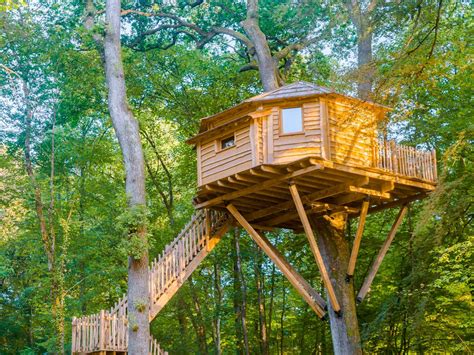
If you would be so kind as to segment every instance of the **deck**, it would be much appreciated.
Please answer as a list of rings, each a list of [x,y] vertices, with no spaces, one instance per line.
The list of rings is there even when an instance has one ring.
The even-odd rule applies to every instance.
[[[205,208],[224,209],[227,204],[231,203],[238,208],[253,225],[263,230],[278,228],[286,228],[298,231],[303,229],[294,205],[288,185],[290,181],[297,186],[308,214],[317,215],[338,212],[346,212],[350,215],[358,215],[362,200],[368,199],[370,203],[369,213],[371,213],[423,198],[436,187],[436,160],[434,151],[422,151],[388,142],[374,147],[374,166],[354,166],[326,160],[316,156],[306,158],[284,165],[261,165],[199,187],[195,203],[197,208]]]

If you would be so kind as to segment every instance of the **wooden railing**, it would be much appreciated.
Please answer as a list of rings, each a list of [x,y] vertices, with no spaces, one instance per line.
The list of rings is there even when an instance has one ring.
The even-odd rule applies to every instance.
[[[389,141],[379,140],[379,141],[375,148],[374,161],[374,166],[390,171],[394,173],[410,177],[414,177],[434,182],[437,180],[437,176],[436,155],[435,150],[429,151],[425,151],[417,150],[412,147],[397,144],[393,141]]]
[[[195,213],[190,221],[173,241],[165,247],[164,251],[151,263],[149,274],[150,318],[154,318],[156,311],[154,307],[169,288],[173,285],[178,288],[189,265],[202,250],[208,247],[210,235],[219,228],[227,217],[223,212],[200,210]],[[102,311],[98,314],[73,319],[72,326],[72,352],[91,352],[103,350],[118,351],[126,351],[128,346],[127,315],[127,298],[126,294],[108,311]],[[156,341],[150,338],[150,354],[165,354]]]

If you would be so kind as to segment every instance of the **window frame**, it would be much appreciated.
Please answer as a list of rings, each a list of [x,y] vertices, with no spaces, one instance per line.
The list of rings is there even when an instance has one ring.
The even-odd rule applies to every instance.
[[[301,135],[305,133],[304,126],[304,116],[303,107],[301,106],[289,106],[287,107],[280,107],[279,122],[279,135],[282,136]],[[288,132],[284,132],[283,127],[283,111],[287,109],[300,109],[301,113],[301,131]]]
[[[228,150],[237,146],[237,144],[235,132],[233,132],[233,133],[229,135],[225,135],[225,136],[216,140],[217,150],[219,152]],[[232,138],[233,138],[234,144],[230,146],[226,147],[224,147],[223,148],[222,143],[226,140]]]

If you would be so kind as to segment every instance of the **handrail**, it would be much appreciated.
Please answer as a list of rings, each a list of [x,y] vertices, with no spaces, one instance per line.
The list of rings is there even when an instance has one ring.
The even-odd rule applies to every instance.
[[[413,147],[397,144],[392,140],[389,141],[380,139],[375,147],[374,162],[374,166],[403,176],[414,177],[433,182],[436,182],[437,178],[436,153],[435,150],[429,151],[418,150]]]
[[[210,235],[219,228],[226,217],[225,213],[213,210],[207,211],[199,209],[174,240],[166,246],[161,254],[152,261],[149,272],[150,310],[160,298],[173,283],[177,281],[196,255],[202,250],[208,246]],[[126,294],[107,312],[103,310],[100,313],[73,319],[72,324],[72,352],[90,352],[104,350],[126,351],[128,345],[127,316],[128,312],[127,308],[128,304]],[[156,341],[150,338],[150,353],[156,355],[165,354]]]

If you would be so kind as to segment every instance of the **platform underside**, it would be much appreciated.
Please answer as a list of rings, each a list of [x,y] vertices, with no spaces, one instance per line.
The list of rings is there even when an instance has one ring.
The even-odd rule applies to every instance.
[[[357,216],[363,199],[369,199],[370,204],[369,213],[372,213],[426,197],[435,187],[435,183],[417,178],[399,175],[377,168],[350,166],[332,162],[316,157],[311,157],[283,165],[261,165],[202,186],[198,190],[195,202],[197,208],[208,208],[225,209],[226,204],[231,203],[256,227],[262,229],[285,228],[301,232],[302,226],[289,190],[289,183],[293,182],[297,186],[307,213],[315,216],[340,212],[346,212],[351,216]]]

